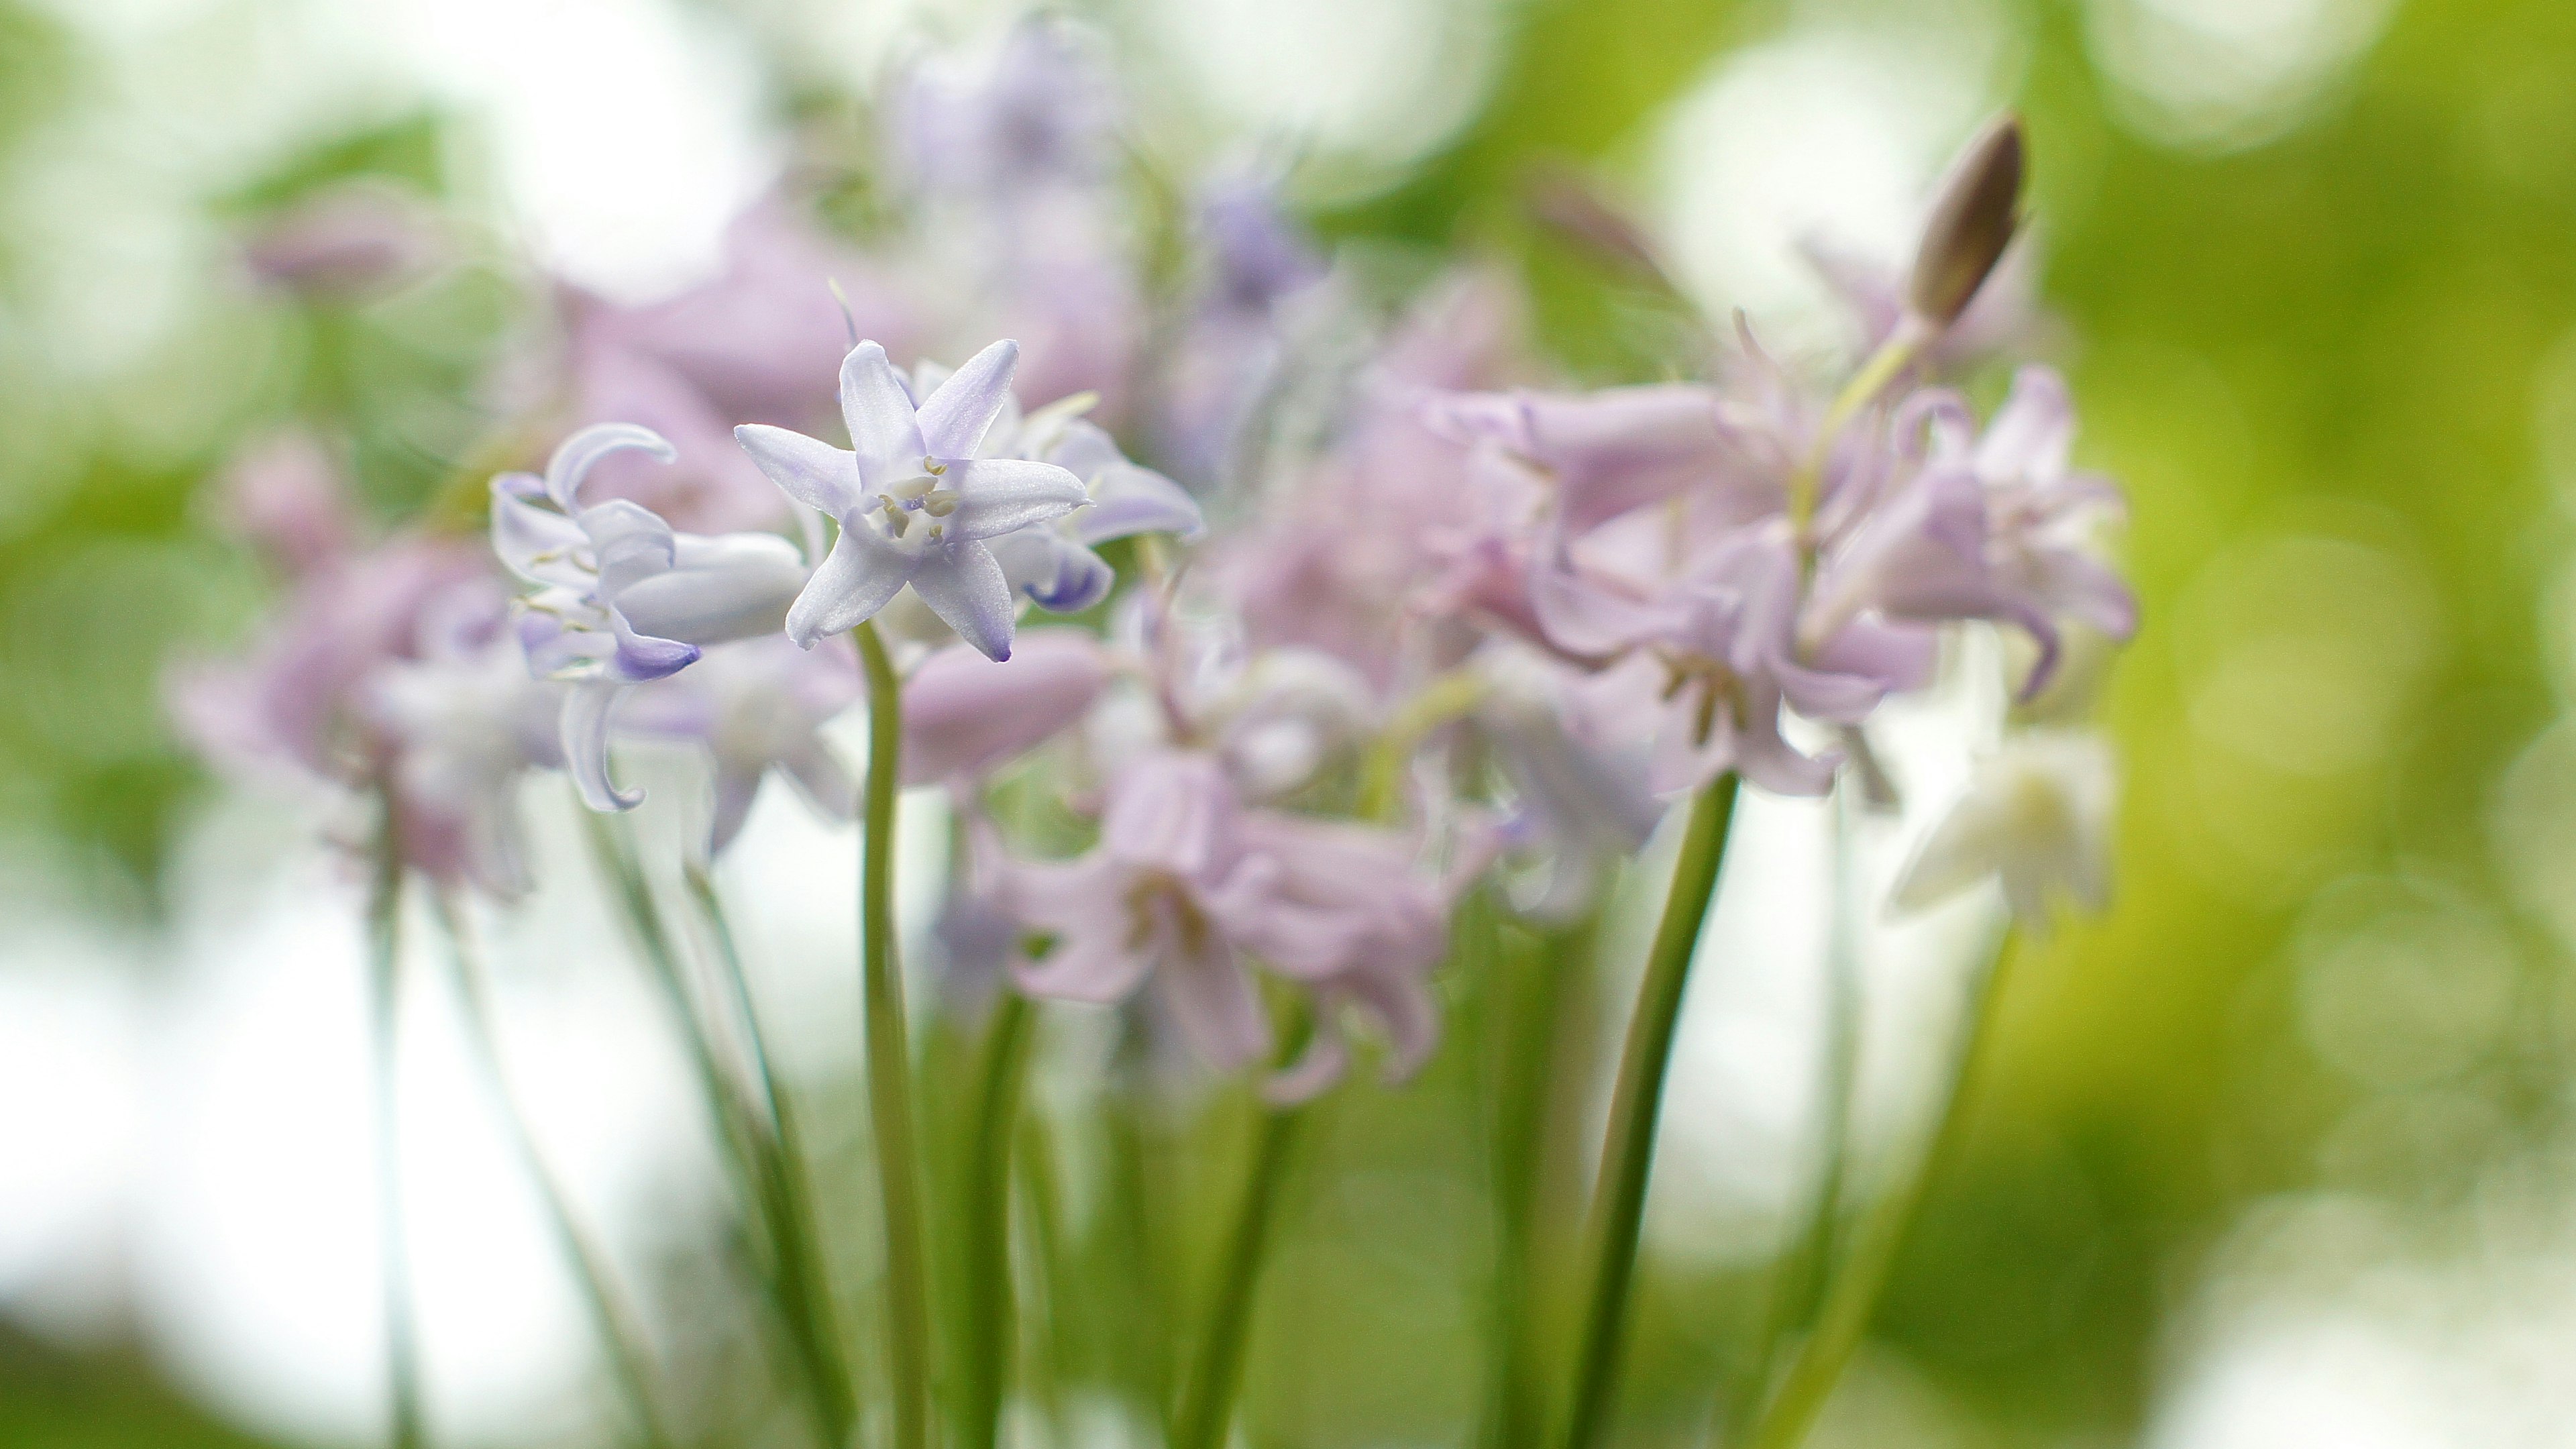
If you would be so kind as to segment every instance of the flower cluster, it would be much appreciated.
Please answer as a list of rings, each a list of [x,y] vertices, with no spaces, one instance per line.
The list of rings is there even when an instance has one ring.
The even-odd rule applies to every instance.
[[[636,805],[610,765],[618,737],[697,740],[714,764],[708,854],[732,841],[770,771],[843,818],[855,791],[821,731],[864,695],[849,632],[881,629],[902,672],[903,777],[943,788],[961,829],[950,916],[1002,923],[978,949],[1030,995],[1142,1005],[1136,1020],[1227,1072],[1273,1058],[1283,1037],[1262,972],[1296,990],[1313,1026],[1269,1090],[1296,1099],[1339,1077],[1363,1022],[1399,1077],[1433,1050],[1449,919],[1471,888],[1536,919],[1579,916],[1673,801],[1729,776],[1780,795],[1822,796],[1848,775],[1888,789],[1871,734],[1885,701],[1932,685],[1963,626],[2017,639],[2019,699],[2052,693],[2071,648],[2132,633],[2136,605],[2098,550],[2119,493],[2070,463],[2075,418],[2061,377],[2026,365],[1987,418],[1953,385],[2015,331],[2020,137],[2009,122],[1978,138],[1942,189],[1909,278],[1834,265],[1862,347],[1840,366],[1769,356],[1744,322],[1703,380],[1581,391],[1549,386],[1502,276],[1464,271],[1379,324],[1257,177],[1222,172],[1201,188],[1185,266],[1153,268],[1122,222],[1116,92],[1077,32],[1035,23],[982,69],[926,69],[897,91],[887,168],[904,217],[866,250],[828,237],[780,197],[742,219],[717,282],[643,309],[565,293],[560,346],[534,362],[562,380],[531,424],[563,434],[544,469],[490,480],[490,550],[521,587],[511,601],[463,543],[419,533],[364,547],[309,443],[245,462],[239,512],[295,580],[295,601],[246,665],[184,680],[184,717],[225,758],[281,761],[383,803],[405,860],[437,879],[509,895],[529,881],[512,802],[528,771],[563,768],[597,811]],[[2108,768],[2079,736],[2010,749],[1898,890],[1905,905],[2000,871],[2017,911],[2039,913],[2058,884],[2096,901]],[[1283,417],[1292,374],[1352,353],[1297,429]],[[1032,608],[1079,622],[1024,632]]]

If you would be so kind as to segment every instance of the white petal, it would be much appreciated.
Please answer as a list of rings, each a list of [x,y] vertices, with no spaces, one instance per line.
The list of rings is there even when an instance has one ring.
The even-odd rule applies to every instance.
[[[564,440],[553,453],[545,470],[546,493],[568,514],[577,511],[577,494],[589,470],[601,459],[617,451],[644,450],[667,463],[676,459],[675,447],[655,431],[632,423],[603,423],[581,429]]]
[[[920,405],[917,423],[927,454],[944,459],[968,459],[974,457],[996,416],[1010,397],[1010,387],[1020,351],[1018,342],[1005,339],[989,345],[941,383]]]
[[[800,647],[811,648],[819,638],[848,630],[877,613],[902,588],[912,574],[916,557],[896,547],[863,521],[845,528],[829,556],[807,582],[789,610],[785,622],[786,632]]]
[[[925,555],[910,578],[916,594],[969,644],[996,661],[1009,658],[1014,620],[1012,592],[998,563],[980,542],[966,541]]]
[[[734,428],[734,437],[761,472],[797,502],[837,518],[857,509],[864,503],[855,454],[783,428],[748,423]]]
[[[1017,460],[971,460],[952,463],[941,485],[959,495],[955,509],[941,520],[948,536],[977,541],[1060,518],[1089,503],[1089,493],[1072,473],[1055,465]]]
[[[594,578],[591,570],[577,561],[577,553],[588,545],[588,537],[574,520],[549,508],[541,508],[528,501],[527,489],[542,493],[542,485],[530,474],[504,474],[492,481],[490,530],[494,551],[512,573],[533,584],[570,587],[587,591]]]
[[[633,808],[645,798],[641,790],[621,794],[611,781],[608,757],[608,722],[610,713],[626,686],[610,683],[591,683],[572,689],[564,705],[560,724],[565,763],[585,804],[595,811],[612,812]]]
[[[714,536],[677,535],[676,568],[634,583],[616,596],[616,605],[639,631],[707,647],[779,632],[786,612],[808,578],[800,552],[785,540],[769,533]]]
[[[846,355],[841,372],[840,397],[846,423],[862,472],[873,466],[893,463],[915,472],[926,452],[916,420],[913,401],[879,343],[864,341]]]

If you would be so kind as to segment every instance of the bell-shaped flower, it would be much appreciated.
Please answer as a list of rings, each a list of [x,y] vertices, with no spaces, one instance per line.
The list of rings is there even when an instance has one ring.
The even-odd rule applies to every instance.
[[[772,534],[740,533],[711,536],[676,532],[656,514],[626,499],[582,506],[579,491],[593,464],[612,453],[637,448],[668,459],[671,446],[656,433],[630,424],[601,424],[575,433],[555,450],[544,477],[508,473],[493,479],[492,533],[495,550],[512,572],[541,588],[523,603],[520,633],[532,674],[582,685],[563,712],[564,756],[586,802],[599,811],[630,808],[643,797],[616,789],[607,767],[608,720],[624,687],[666,677],[697,661],[706,647],[774,632],[805,577],[804,559],[794,545]]]
[[[711,861],[733,842],[747,819],[763,782],[773,772],[785,777],[814,811],[832,820],[849,820],[856,800],[852,778],[820,731],[863,694],[856,658],[844,644],[799,651],[781,634],[771,634],[709,651],[699,664],[682,674],[640,689],[620,715],[620,731],[703,744],[713,764],[713,798],[703,858]]]
[[[1094,549],[1104,542],[1145,533],[1167,533],[1191,540],[1203,533],[1204,519],[1196,501],[1168,477],[1130,462],[1107,432],[1078,415],[1091,404],[1089,396],[1079,395],[1018,419],[1010,407],[995,425],[985,451],[988,457],[1029,459],[1062,467],[1084,483],[1091,505],[1055,519],[993,539],[989,546],[1012,588],[1049,612],[1072,613],[1093,607],[1106,597],[1114,583],[1113,571]]]
[[[563,685],[531,677],[519,644],[494,608],[482,628],[469,624],[423,643],[421,658],[387,665],[369,678],[362,709],[387,747],[396,836],[408,864],[444,884],[471,884],[505,900],[523,894],[533,884],[517,799],[524,772],[563,764],[558,724],[570,691]]]
[[[1112,678],[1109,654],[1084,630],[1058,627],[1023,632],[1010,659],[997,665],[963,644],[933,653],[915,670],[904,688],[903,782],[908,785],[975,779],[1079,722]]]
[[[985,541],[1062,517],[1090,501],[1081,481],[1061,466],[1035,461],[977,457],[986,433],[1007,401],[1018,345],[1004,340],[984,349],[917,404],[880,346],[870,341],[853,348],[842,364],[841,403],[853,446],[847,451],[785,429],[746,424],[735,435],[763,471],[795,500],[838,519],[841,532],[831,552],[786,613],[786,632],[802,647],[871,618],[908,585],[935,614],[990,659],[1009,657],[1014,619],[1011,587]]]
[[[1472,717],[1512,790],[1500,839],[1508,859],[1540,868],[1511,901],[1517,911],[1536,920],[1564,923],[1577,918],[1599,898],[1617,862],[1641,850],[1665,808],[1648,786],[1651,733],[1634,710],[1604,709],[1582,675],[1532,649],[1508,647],[1499,642],[1486,647],[1475,663],[1486,687]]]
[[[2017,375],[2012,391],[1980,438],[1960,401],[1946,394],[1926,394],[1900,418],[1900,435],[1921,427],[1929,432],[1928,457],[1827,558],[1804,629],[1814,641],[1867,610],[1887,619],[1928,623],[1975,618],[2011,624],[2029,633],[2040,654],[2022,685],[2025,698],[2047,687],[2061,654],[2060,621],[2076,621],[2117,640],[2129,638],[2138,623],[2134,595],[2093,550],[2096,526],[2121,512],[2121,497],[2109,481],[2071,471],[2067,462],[2075,424],[2063,379],[2051,369],[2030,366]]]
[[[2077,731],[2035,730],[2012,736],[1977,766],[1967,793],[1925,839],[1895,885],[1890,904],[1900,911],[1918,910],[1940,902],[1990,877],[1998,878],[2012,914],[2027,926],[2042,926],[2053,899],[2062,893],[2096,913],[2106,908],[2109,900],[2111,831],[2118,784],[2110,749],[2100,737]]]
[[[1079,859],[1063,862],[1007,862],[994,871],[995,901],[1028,931],[1055,938],[1043,956],[1020,964],[1015,977],[1033,995],[1100,1003],[1121,1001],[1146,986],[1197,1056],[1219,1071],[1237,1070],[1261,1059],[1270,1049],[1271,1029],[1234,933],[1238,922],[1257,910],[1261,872],[1247,857],[1241,800],[1217,763],[1203,756],[1162,751],[1128,764],[1110,783],[1098,846]]]

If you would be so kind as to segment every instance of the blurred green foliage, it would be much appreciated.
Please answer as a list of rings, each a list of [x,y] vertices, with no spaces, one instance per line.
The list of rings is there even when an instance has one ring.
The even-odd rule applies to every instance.
[[[2576,9],[2559,0],[2448,0],[2408,5],[2323,111],[2268,144],[2216,154],[2157,144],[2127,128],[2090,51],[2080,6],[2020,0],[2021,84],[2048,247],[2045,297],[2068,324],[2086,462],[2122,477],[2135,506],[2126,552],[2150,620],[2108,697],[2130,780],[2115,915],[2062,932],[2021,979],[1973,1161],[1937,1192],[1879,1323],[1883,1340],[1973,1419],[1970,1443],[2039,1444],[2130,1433],[2146,1407],[2162,1325],[2238,1207],[2262,1194],[2325,1183],[2439,1208],[2475,1166],[2562,1127],[2564,946],[2520,911],[2489,820],[2505,767],[2560,711],[2569,621],[2543,614],[2571,542],[2561,499],[2576,483],[2575,438],[2552,459],[2543,427],[2576,362]],[[379,302],[321,307],[246,296],[211,269],[168,357],[135,376],[67,377],[10,321],[41,283],[14,225],[0,239],[0,828],[50,843],[107,905],[139,905],[197,777],[157,720],[164,661],[236,637],[262,586],[193,500],[238,437],[296,415],[340,421],[369,502],[389,516],[426,498],[488,431],[475,388],[516,313],[517,283],[473,264]],[[1256,1444],[1422,1441],[1461,1419],[1483,1391],[1474,1362],[1483,1224],[1466,1185],[1482,1167],[1441,1127],[1479,1086],[1473,1015],[1409,1095],[1345,1094],[1324,1114],[1288,1230],[1258,1331],[1247,1396]],[[1583,376],[1635,373],[1631,297],[1519,220],[1525,166],[1546,156],[1620,165],[1657,113],[1727,46],[1777,32],[1794,7],[1715,0],[1532,0],[1491,103],[1467,133],[1394,191],[1320,221],[1328,234],[1500,251],[1527,266],[1548,341]],[[2426,881],[2502,927],[2518,964],[2510,1026],[2437,1080],[2389,1085],[2319,1059],[2296,936],[2327,888],[2359,879],[2368,894]],[[1624,1421],[1634,1443],[1697,1443],[1746,1282],[1665,1263],[1647,1281]],[[0,1340],[0,1444],[235,1443],[166,1409],[117,1363],[60,1371],[14,1337]],[[437,195],[458,137],[445,117],[420,113],[330,140],[204,202],[218,221],[245,222],[336,178],[376,174]],[[89,76],[73,39],[33,11],[0,3],[0,188],[11,186],[29,137],[82,105]],[[2487,1104],[2467,1133],[2368,1132],[2375,1104],[2413,1092]],[[1232,1179],[1140,1124],[1136,1161],[1222,1184]],[[1152,1314],[1160,1279],[1142,1276],[1122,1314]],[[185,429],[134,427],[155,408]]]

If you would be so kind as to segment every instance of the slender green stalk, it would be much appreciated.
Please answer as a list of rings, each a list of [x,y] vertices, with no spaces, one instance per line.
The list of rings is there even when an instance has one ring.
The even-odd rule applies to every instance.
[[[1507,953],[1491,980],[1500,1027],[1491,1126],[1490,1167],[1496,1214],[1496,1250],[1489,1329],[1491,1371],[1485,1425],[1477,1441],[1488,1449],[1534,1449],[1543,1435],[1547,1408],[1533,1325],[1537,1298],[1537,1216],[1549,1093],[1563,999],[1573,962],[1589,952],[1596,921],[1590,919],[1546,935],[1534,948]]]
[[[384,1296],[391,1441],[395,1449],[421,1449],[428,1443],[422,1404],[420,1357],[402,1194],[398,1097],[399,993],[401,980],[400,937],[404,872],[393,793],[382,791],[382,818],[366,918],[370,945],[369,1006],[373,1048],[371,1066],[382,1284]]]
[[[606,1253],[579,1218],[566,1190],[548,1162],[510,1084],[501,1053],[488,984],[455,901],[442,894],[435,899],[436,913],[449,946],[455,984],[463,1004],[469,1044],[500,1107],[516,1154],[538,1192],[552,1231],[570,1267],[616,1379],[647,1445],[665,1449],[676,1443],[660,1411],[652,1386],[653,1371],[639,1322],[618,1286]]]
[[[1035,1010],[1026,998],[1006,988],[1000,994],[989,1021],[970,1124],[964,1263],[965,1359],[960,1365],[965,1415],[958,1437],[959,1449],[992,1449],[996,1445],[1015,1343],[1010,1256],[1012,1155],[1021,1099],[1034,1033]]]
[[[811,1245],[815,1239],[810,1222],[799,1226],[786,1188],[796,1169],[783,1163],[780,1141],[771,1131],[776,1105],[752,1102],[737,1073],[725,1065],[690,990],[676,944],[630,842],[608,818],[583,811],[589,843],[636,944],[678,1024],[703,1097],[715,1121],[722,1158],[746,1209],[759,1218],[764,1261],[759,1265],[770,1306],[787,1341],[822,1436],[835,1449],[848,1442],[856,1417],[855,1396],[835,1334],[829,1330],[828,1288]]]
[[[923,1184],[911,1095],[911,1061],[895,935],[893,892],[896,805],[902,728],[899,680],[872,622],[853,630],[866,674],[870,721],[870,749],[866,776],[862,876],[862,954],[869,1105],[878,1159],[885,1234],[896,1449],[930,1449],[930,1317],[922,1216]]]
[[[1190,1362],[1185,1371],[1168,1438],[1170,1449],[1222,1449],[1240,1383],[1257,1287],[1284,1178],[1305,1109],[1262,1109],[1250,1171],[1217,1267],[1215,1288]]]
[[[1761,1336],[1734,1393],[1721,1411],[1731,1415],[1758,1409],[1786,1340],[1811,1321],[1835,1256],[1848,1168],[1852,1104],[1858,1069],[1860,985],[1860,906],[1857,880],[1855,803],[1849,788],[1839,788],[1832,802],[1832,911],[1825,954],[1826,1008],[1818,1087],[1817,1176],[1803,1229],[1787,1244],[1772,1283]]]
[[[1801,1347],[1770,1403],[1743,1441],[1750,1449],[1791,1449],[1802,1442],[1865,1335],[1893,1267],[1931,1186],[1960,1152],[1976,1088],[1982,1080],[2016,937],[2007,933],[1988,969],[1980,974],[1970,1002],[1965,1036],[1955,1056],[1951,1077],[1929,1144],[1910,1175],[1882,1201],[1857,1235],[1848,1260],[1828,1291],[1816,1328]]]
[[[763,1203],[775,1251],[781,1309],[810,1384],[821,1398],[827,1431],[836,1446],[845,1441],[857,1409],[830,1286],[831,1279],[793,1095],[778,1075],[755,1006],[738,943],[711,875],[694,862],[684,868],[685,878],[711,934],[759,1080],[771,1136],[768,1152],[762,1154]]]
[[[1660,922],[1652,944],[1623,1052],[1606,1134],[1594,1220],[1596,1240],[1590,1296],[1577,1351],[1564,1442],[1568,1449],[1595,1449],[1606,1433],[1615,1389],[1663,1090],[1691,961],[1714,893],[1740,782],[1731,772],[1710,783],[1694,800]]]

